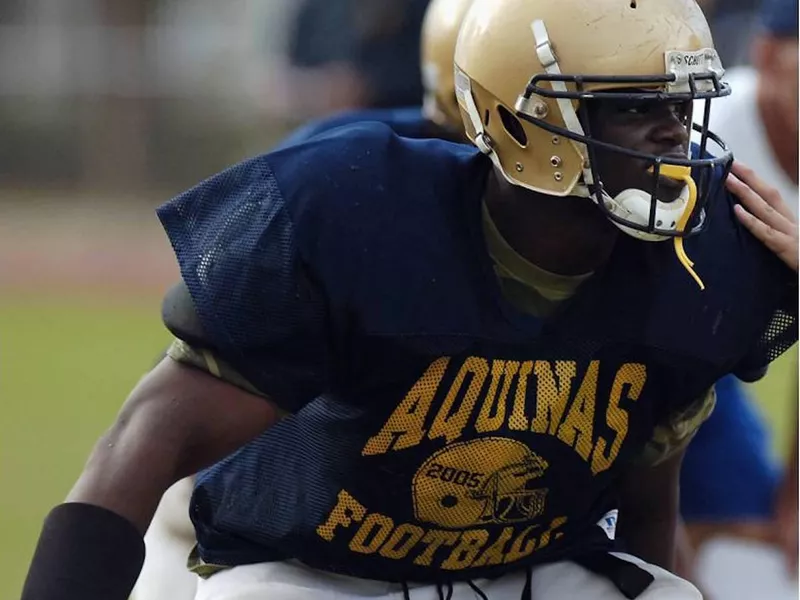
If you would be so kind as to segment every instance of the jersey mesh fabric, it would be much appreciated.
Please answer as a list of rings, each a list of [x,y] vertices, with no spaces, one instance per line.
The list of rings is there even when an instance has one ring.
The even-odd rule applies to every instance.
[[[326,307],[323,295],[297,256],[292,223],[283,203],[274,177],[267,162],[254,160],[233,167],[193,189],[191,193],[179,197],[159,213],[173,233],[171,237],[176,254],[183,257],[181,272],[209,338],[220,353],[235,363],[258,367],[258,373],[244,372],[246,378],[256,380],[286,410],[296,410],[306,400],[319,394],[326,385],[329,366],[328,341],[326,334]],[[257,259],[242,270],[237,264],[243,256]],[[252,354],[260,356],[262,361],[236,360]],[[214,201],[222,197],[229,199],[224,203]],[[257,229],[251,225],[255,222],[262,224]]]

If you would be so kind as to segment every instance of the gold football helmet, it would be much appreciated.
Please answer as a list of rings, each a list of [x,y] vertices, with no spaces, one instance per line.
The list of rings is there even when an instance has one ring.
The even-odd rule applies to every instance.
[[[449,445],[433,455],[421,466],[413,480],[413,495],[415,515],[418,520],[447,528],[466,528],[491,523],[499,524],[531,521],[544,512],[547,489],[542,487],[540,479],[548,468],[548,463],[521,442],[509,438],[491,437]]]
[[[421,37],[421,67],[424,91],[424,95],[422,111],[425,118],[441,126],[454,131],[462,131],[463,127],[460,112],[456,101],[453,68],[453,61],[458,33],[464,17],[473,0],[431,0],[426,10]]]
[[[694,0],[474,0],[462,24],[455,55],[456,94],[468,138],[491,158],[510,183],[548,195],[591,197],[610,219],[628,234],[647,240],[675,239],[679,257],[688,269],[691,264],[682,253],[681,239],[704,228],[704,206],[710,196],[711,170],[720,166],[726,176],[733,159],[722,140],[708,130],[710,100],[730,94],[730,88],[720,80],[724,72],[705,18]],[[699,157],[671,158],[638,152],[591,138],[585,100],[609,98],[683,102],[695,99],[706,100],[703,122],[696,127],[701,136]],[[592,162],[598,148],[650,161],[655,189],[648,190],[628,189],[613,197],[606,193]],[[658,176],[685,181],[682,196],[670,203],[658,201]],[[717,144],[719,157],[713,159],[705,152],[709,140]]]

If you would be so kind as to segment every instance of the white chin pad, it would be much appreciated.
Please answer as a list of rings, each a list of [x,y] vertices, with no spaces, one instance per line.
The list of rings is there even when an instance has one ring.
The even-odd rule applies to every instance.
[[[626,189],[612,199],[609,195],[604,198],[606,209],[613,214],[629,222],[646,227],[650,222],[651,194],[639,189]],[[667,203],[656,200],[655,227],[659,229],[672,231],[676,229],[678,221],[686,209],[689,196],[688,186],[684,186],[679,197],[672,202]],[[624,231],[636,238],[648,241],[661,241],[669,238],[664,236],[633,229],[615,221],[614,223]]]

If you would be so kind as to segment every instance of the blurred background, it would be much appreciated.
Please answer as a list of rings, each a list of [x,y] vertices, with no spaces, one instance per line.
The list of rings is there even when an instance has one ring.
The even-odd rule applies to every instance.
[[[0,599],[17,598],[44,515],[67,494],[96,438],[110,423],[129,390],[169,339],[158,314],[162,292],[178,277],[171,252],[154,215],[155,206],[228,165],[271,146],[295,126],[311,118],[349,107],[415,105],[422,99],[419,71],[419,29],[427,0],[14,0],[0,0],[0,423]],[[756,0],[707,1],[719,48],[727,65],[746,64]],[[774,452],[784,455],[796,416],[789,404],[790,371],[796,368],[796,350],[754,389],[772,430]]]

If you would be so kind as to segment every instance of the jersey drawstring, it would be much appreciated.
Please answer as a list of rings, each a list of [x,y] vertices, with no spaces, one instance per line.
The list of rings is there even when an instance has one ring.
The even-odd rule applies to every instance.
[[[594,552],[574,558],[573,562],[594,573],[609,579],[627,600],[634,600],[644,592],[654,580],[654,576],[637,565],[624,560],[606,552]],[[526,567],[525,572],[525,581],[520,600],[533,600],[532,583],[532,567]],[[452,581],[437,583],[436,587],[439,600],[452,600],[454,592]],[[481,600],[491,600],[471,579],[465,582]],[[407,582],[401,582],[404,600],[412,600]]]
[[[454,592],[453,583],[449,581],[445,583],[436,583],[436,589],[440,600],[452,600]],[[471,581],[466,582],[473,591],[478,595],[481,600],[489,600],[485,593],[475,584]],[[411,600],[410,590],[406,582],[401,582],[404,600]],[[523,600],[527,600],[525,597]]]
[[[453,592],[453,586],[452,582],[447,582],[446,584],[438,583],[436,585],[436,590],[440,600],[452,600]],[[406,582],[401,582],[404,600],[411,600],[410,590]],[[445,585],[447,590],[445,593]]]
[[[532,568],[529,566],[526,570],[526,580],[525,585],[522,592],[521,600],[532,600]]]
[[[403,581],[401,583],[403,595],[404,600],[411,600],[410,593],[407,583]]]
[[[452,582],[447,582],[447,591],[445,596],[444,590],[444,586],[441,584],[437,584],[437,589],[439,596],[440,600],[451,600],[453,595],[453,586]]]
[[[472,581],[468,580],[467,583],[472,590],[478,595],[481,600],[489,600],[488,596],[475,584]]]

